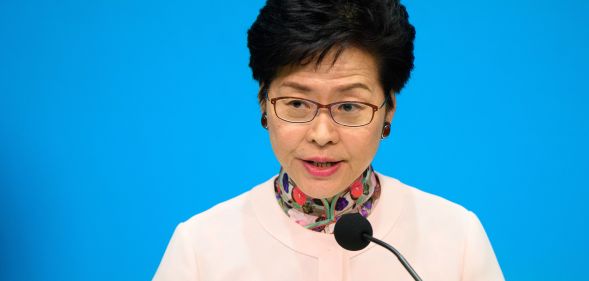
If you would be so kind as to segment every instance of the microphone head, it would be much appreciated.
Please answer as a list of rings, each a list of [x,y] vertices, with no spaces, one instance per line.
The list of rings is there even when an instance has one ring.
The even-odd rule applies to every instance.
[[[352,251],[357,251],[366,247],[370,242],[369,240],[364,238],[363,235],[366,234],[372,236],[373,232],[371,225],[368,220],[358,213],[352,213],[350,214],[346,214],[340,217],[336,223],[334,229],[334,235],[338,244],[345,249]]]

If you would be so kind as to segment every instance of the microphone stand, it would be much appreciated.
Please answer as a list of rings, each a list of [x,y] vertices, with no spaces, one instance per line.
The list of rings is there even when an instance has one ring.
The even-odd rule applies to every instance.
[[[375,238],[370,235],[366,233],[363,233],[362,236],[366,239],[379,245],[387,249],[395,254],[401,263],[410,274],[413,278],[414,280],[418,281],[422,281],[422,280],[415,271],[409,264],[401,254],[400,252],[399,252],[393,247],[385,242]]]

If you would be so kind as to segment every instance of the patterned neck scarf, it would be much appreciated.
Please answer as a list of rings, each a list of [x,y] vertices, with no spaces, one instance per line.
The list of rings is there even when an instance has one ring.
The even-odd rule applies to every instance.
[[[379,181],[371,166],[369,166],[348,188],[330,198],[312,198],[303,193],[299,188],[282,168],[279,175],[274,182],[276,199],[278,203],[286,214],[297,223],[307,228],[318,232],[333,233],[333,228],[338,218],[344,214],[351,213],[359,213],[366,218],[369,215],[380,197],[381,189]]]

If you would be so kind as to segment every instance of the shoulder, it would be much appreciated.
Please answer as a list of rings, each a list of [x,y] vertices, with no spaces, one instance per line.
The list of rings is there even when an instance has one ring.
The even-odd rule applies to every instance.
[[[415,223],[427,228],[452,229],[456,230],[461,228],[464,232],[469,224],[473,223],[473,219],[477,218],[471,211],[456,203],[437,195],[426,192],[418,188],[411,186],[391,177],[379,174],[383,187],[383,192],[390,197],[396,197],[403,201],[402,219]]]
[[[392,191],[394,196],[398,196],[402,194],[408,198],[405,198],[422,207],[429,209],[442,210],[450,212],[456,212],[461,213],[468,212],[468,210],[462,206],[456,203],[437,195],[426,192],[416,187],[411,186],[402,182],[397,179],[384,175],[378,174],[385,191]]]
[[[396,227],[403,230],[399,241],[404,241],[397,245],[410,255],[413,248],[419,248],[426,252],[422,262],[430,270],[424,273],[424,280],[428,273],[433,277],[440,272],[447,272],[455,267],[457,276],[462,280],[504,280],[502,273],[490,242],[483,226],[475,213],[458,204],[436,195],[425,192],[417,188],[410,186],[390,177],[382,176],[384,182],[382,191],[389,190],[389,195],[398,195],[404,198],[406,202],[404,206],[400,220]],[[440,257],[444,257],[441,261]]]
[[[415,260],[414,266],[423,268],[421,272],[424,279],[435,279],[442,272],[453,273],[459,280],[504,280],[492,247],[484,229],[478,217],[471,211],[458,204],[436,195],[421,190],[403,183],[398,180],[379,174],[382,187],[382,198],[386,198],[388,205],[400,205],[400,211],[392,229],[386,237],[387,242],[393,244],[409,258]],[[392,208],[387,206],[379,207]],[[453,278],[445,278],[449,280]]]
[[[193,216],[177,226],[162,259],[154,280],[194,280],[195,276],[216,276],[211,279],[224,279],[217,274],[225,274],[223,269],[232,268],[240,268],[249,255],[255,254],[248,247],[251,243],[258,244],[260,239],[259,227],[256,221],[250,198],[254,192],[260,188],[265,188],[269,183],[264,183],[253,188],[253,189],[224,202],[218,204],[205,211]],[[237,254],[230,255],[226,254],[229,250]]]
[[[228,200],[215,205],[207,210],[193,216],[187,220],[181,223],[182,227],[187,231],[193,233],[203,232],[220,234],[225,233],[230,234],[246,224],[248,224],[255,220],[255,215],[252,206],[251,197],[255,196],[263,190],[268,189],[272,184],[273,178],[262,183],[239,195]]]

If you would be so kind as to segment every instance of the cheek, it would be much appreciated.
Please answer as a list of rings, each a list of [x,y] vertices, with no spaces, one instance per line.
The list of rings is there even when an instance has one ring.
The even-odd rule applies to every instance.
[[[343,139],[345,144],[346,148],[354,159],[356,159],[355,163],[362,166],[366,165],[371,162],[377,150],[380,143],[380,131],[374,127],[369,128],[364,128],[360,132],[358,127],[354,129],[356,130],[347,132]]]
[[[301,140],[304,136],[300,129],[295,126],[282,126],[279,121],[273,120],[269,120],[269,124],[268,129],[270,140],[274,153],[281,165],[285,166],[289,164],[288,160],[301,142]]]

